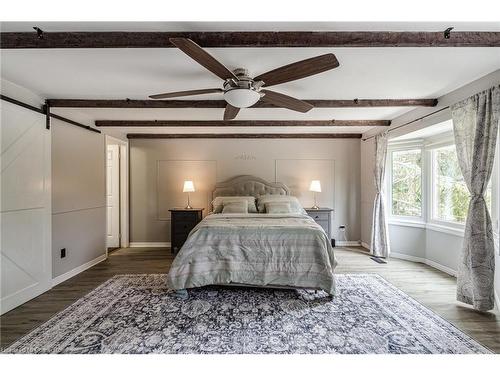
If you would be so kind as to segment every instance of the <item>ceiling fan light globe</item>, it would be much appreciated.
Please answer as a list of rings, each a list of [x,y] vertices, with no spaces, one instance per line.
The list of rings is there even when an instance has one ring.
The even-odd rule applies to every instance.
[[[255,104],[260,100],[260,94],[256,91],[251,89],[241,88],[237,88],[226,91],[224,94],[224,98],[227,103],[234,107],[239,108],[245,108],[250,107]]]

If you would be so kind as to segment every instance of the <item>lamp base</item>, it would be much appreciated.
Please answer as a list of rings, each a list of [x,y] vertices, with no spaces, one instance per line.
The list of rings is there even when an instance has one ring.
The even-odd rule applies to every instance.
[[[318,210],[321,208],[319,206],[315,205],[310,208],[312,209]]]
[[[192,209],[191,205],[190,204],[190,196],[188,191],[187,194],[187,207],[186,205],[185,209]]]

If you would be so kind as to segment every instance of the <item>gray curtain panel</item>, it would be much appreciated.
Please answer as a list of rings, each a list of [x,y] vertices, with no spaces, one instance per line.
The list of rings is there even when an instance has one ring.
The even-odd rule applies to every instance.
[[[494,308],[494,275],[495,261],[493,233],[491,219],[484,197],[493,167],[500,111],[500,86],[496,86],[451,106],[457,155],[460,167],[471,196],[465,228],[464,240],[458,268],[457,283],[457,300],[472,305],[476,310],[486,311]]]
[[[388,257],[390,252],[388,234],[388,230],[386,218],[386,209],[384,191],[384,183],[388,136],[387,132],[383,132],[375,137],[375,157],[374,180],[376,190],[376,194],[374,202],[371,242],[371,250],[373,255],[379,257]]]

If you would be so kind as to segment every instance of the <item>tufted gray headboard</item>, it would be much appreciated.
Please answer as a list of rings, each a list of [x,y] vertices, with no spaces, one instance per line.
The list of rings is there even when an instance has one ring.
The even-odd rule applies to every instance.
[[[271,183],[257,177],[249,175],[241,175],[220,183],[217,183],[213,192],[212,193],[212,199],[219,196],[253,196],[257,198],[260,195],[268,194],[285,195],[289,195],[290,192],[287,186],[281,183]]]

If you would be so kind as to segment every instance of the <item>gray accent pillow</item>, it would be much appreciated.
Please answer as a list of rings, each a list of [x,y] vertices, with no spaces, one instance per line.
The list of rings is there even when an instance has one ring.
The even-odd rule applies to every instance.
[[[271,202],[285,202],[290,204],[290,212],[295,213],[306,214],[306,212],[296,197],[287,195],[260,195],[257,200],[257,205],[258,211],[262,213],[266,212],[265,208],[265,204]]]
[[[213,213],[222,213],[224,205],[230,202],[238,202],[243,201],[247,202],[248,213],[258,213],[257,208],[255,202],[255,197],[251,196],[219,196],[212,201]]]
[[[274,214],[278,214],[291,213],[290,203],[288,202],[268,202],[266,203],[265,204],[265,209],[266,213]]]
[[[222,211],[223,214],[232,213],[236,213],[247,214],[248,212],[248,205],[247,201],[243,200],[241,201],[233,202],[229,202],[225,204],[224,205]]]

